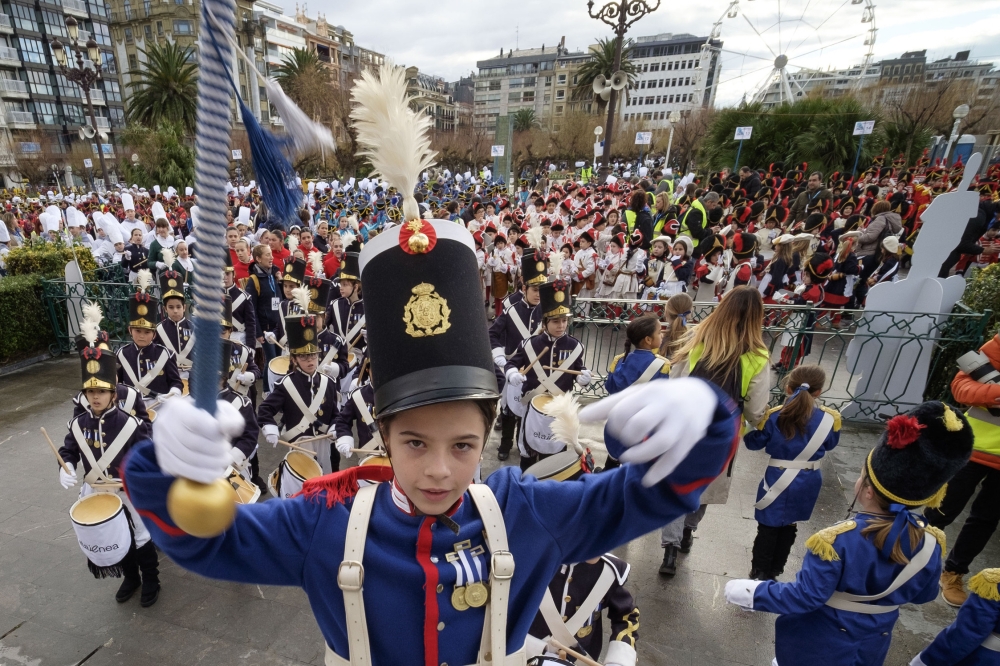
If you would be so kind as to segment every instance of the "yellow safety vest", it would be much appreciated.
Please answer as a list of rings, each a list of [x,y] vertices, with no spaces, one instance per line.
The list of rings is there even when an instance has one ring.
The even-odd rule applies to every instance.
[[[965,413],[974,436],[973,449],[999,457],[1000,457],[1000,417],[993,416],[987,409],[979,407],[973,407]]]
[[[708,220],[707,212],[700,200],[696,199],[692,203],[680,221],[680,234],[692,237],[694,247],[698,247],[698,239],[693,238],[687,225],[686,220],[692,209],[697,209],[702,213],[703,221],[703,226],[707,226]]]
[[[769,361],[769,355],[767,350],[762,348],[757,350],[745,353],[740,357],[741,375],[741,399],[745,399],[748,393],[751,380],[765,368]],[[704,344],[699,344],[690,351],[689,358],[689,373],[693,371],[704,350]]]
[[[625,209],[625,217],[627,229],[627,236],[630,237],[635,227],[636,213],[630,209]]]

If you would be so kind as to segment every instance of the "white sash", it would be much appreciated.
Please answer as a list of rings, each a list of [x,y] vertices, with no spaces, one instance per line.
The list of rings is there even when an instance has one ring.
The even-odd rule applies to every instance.
[[[157,332],[162,340],[165,347],[176,355],[178,366],[187,369],[191,367],[188,357],[193,349],[195,337],[193,331],[186,345],[179,349],[176,349],[171,342],[161,321],[157,326]],[[180,342],[181,336],[181,327],[175,325],[178,337],[178,342]]]
[[[150,390],[147,386],[156,378],[166,365],[169,359],[169,352],[164,351],[149,372],[145,373],[140,381],[137,377],[136,372],[122,355],[119,358],[121,366],[132,383],[133,387],[141,393],[144,397],[149,395]]]
[[[884,598],[901,587],[923,569],[930,560],[937,542],[935,538],[925,532],[923,544],[921,548],[893,581],[891,585],[884,592],[874,595],[858,595],[842,592],[834,592],[825,605],[841,610],[866,614],[881,614],[891,612],[898,609],[898,605],[886,605],[882,606],[868,603]]]
[[[515,326],[523,341],[530,337],[528,329],[517,313],[516,304],[510,306],[505,312],[515,325]],[[529,320],[531,310],[529,305]]]
[[[528,401],[536,395],[543,392],[547,392],[557,396],[564,392],[557,387],[555,383],[564,373],[560,370],[553,371],[550,376],[541,366],[543,362],[535,363],[537,357],[530,342],[524,346],[526,353],[534,371],[539,380],[541,390],[536,390],[521,398],[522,402]],[[565,359],[556,367],[561,368],[568,368],[579,358],[583,351],[583,346],[578,343],[569,356]]]
[[[358,335],[362,328],[364,328],[366,321],[365,315],[362,315],[352,328],[348,331],[345,337],[346,344],[350,347],[353,347],[357,340]]]
[[[547,588],[540,607],[540,611],[548,627],[552,637],[564,645],[571,647],[579,643],[575,635],[585,624],[610,589],[615,580],[616,576],[611,565],[605,562],[605,566],[599,578],[577,611],[569,620],[564,623],[552,596],[551,591]]]
[[[995,652],[1000,652],[1000,636],[996,633],[992,633],[981,643],[982,647]]]
[[[384,444],[380,432],[376,429],[372,431],[371,427],[374,421],[367,403],[364,401],[360,387],[351,393],[351,399],[354,403],[359,413],[364,424],[371,432],[371,440],[361,448],[368,450],[374,450],[377,448],[384,448]]]
[[[239,367],[233,370],[227,382],[231,389],[240,395],[245,396],[249,393],[250,386],[241,384],[237,379],[238,375],[245,371],[246,367],[251,351],[244,345],[240,352]]]
[[[774,502],[781,493],[785,491],[794,480],[797,475],[804,467],[781,464],[782,463],[806,463],[817,452],[834,425],[834,418],[830,413],[825,412],[816,430],[803,449],[792,461],[770,460],[768,466],[785,467],[783,472],[772,486],[768,489],[763,497],[754,505],[757,510],[764,510]]]
[[[83,478],[88,484],[93,485],[99,481],[109,482],[112,480],[105,473],[107,469],[122,450],[136,429],[139,421],[133,417],[126,420],[125,425],[111,444],[107,448],[103,448],[100,460],[96,460],[79,425],[78,419],[73,422],[71,429],[78,446],[85,458],[86,457],[91,469]]]
[[[232,300],[231,309],[234,313],[243,303],[247,297],[244,291],[240,290],[240,292],[235,299]],[[245,322],[239,322],[234,316],[232,320],[234,330],[240,332],[245,332]]]
[[[639,384],[646,383],[652,380],[654,376],[660,372],[666,362],[665,359],[654,357],[654,359],[640,376],[634,383]]]
[[[337,347],[331,343],[330,348],[325,357],[320,362],[318,367],[322,367],[330,363],[338,358],[339,353]]]
[[[303,416],[299,423],[293,428],[284,433],[287,440],[292,441],[307,430],[316,419],[316,413],[324,400],[329,377],[320,373],[320,384],[308,408],[291,379],[287,379],[282,385],[287,385],[286,389]]]

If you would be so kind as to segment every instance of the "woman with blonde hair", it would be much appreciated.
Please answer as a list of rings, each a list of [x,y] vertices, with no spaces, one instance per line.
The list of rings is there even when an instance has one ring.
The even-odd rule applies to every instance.
[[[671,359],[671,379],[683,377],[699,377],[716,385],[734,401],[746,422],[753,425],[759,423],[767,407],[770,388],[770,355],[762,336],[764,314],[763,299],[755,288],[745,285],[734,288],[724,295],[715,310],[689,332]],[[699,509],[667,525],[661,532],[661,544],[664,548],[664,558],[659,571],[666,575],[675,575],[677,554],[690,552],[694,532],[704,515],[708,504],[723,504],[727,502],[735,455],[726,472],[715,479],[702,496]]]
[[[690,318],[692,314],[693,302],[690,296],[686,293],[680,293],[672,296],[667,300],[664,312],[664,323],[666,324],[661,345],[658,353],[665,357],[670,358],[680,347],[689,330]]]

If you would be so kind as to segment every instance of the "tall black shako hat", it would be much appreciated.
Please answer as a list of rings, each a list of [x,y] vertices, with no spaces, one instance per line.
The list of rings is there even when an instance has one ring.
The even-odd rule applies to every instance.
[[[161,301],[165,303],[170,298],[178,298],[185,302],[183,280],[180,274],[174,270],[167,269],[160,274],[159,281]]]
[[[571,314],[571,297],[570,293],[571,285],[567,280],[556,280],[539,286],[540,305],[543,318],[561,317]]]
[[[877,446],[870,452],[866,461],[866,472],[876,491],[890,502],[912,507],[927,505],[937,507],[945,495],[947,483],[968,461],[972,453],[973,433],[964,415],[937,401],[927,401],[908,412],[891,418]]]
[[[234,328],[232,312],[232,300],[228,293],[224,293],[222,297],[222,313],[220,323],[222,327],[231,329]]]
[[[341,267],[340,280],[348,280],[359,281],[361,273],[359,266],[359,253],[353,252],[346,252]]]
[[[293,258],[286,262],[283,269],[281,280],[301,285],[305,278],[306,268],[306,263],[303,259]]]
[[[284,318],[284,325],[289,353],[295,355],[315,354],[319,352],[317,323],[314,315],[307,315],[295,314]]]
[[[473,238],[464,227],[452,223],[413,219],[380,234],[365,246],[359,258],[362,285],[365,295],[368,351],[372,372],[376,415],[382,416],[425,405],[467,399],[495,399],[499,396],[492,361]]]
[[[539,250],[525,250],[521,258],[521,274],[524,285],[539,285],[547,281],[548,269],[548,261]]]
[[[111,390],[115,390],[117,383],[117,358],[107,345],[108,337],[107,333],[100,330],[103,314],[98,304],[86,301],[83,306],[83,318],[80,324],[81,333],[77,338],[77,348],[80,355],[82,374],[82,386],[84,390],[93,388]]]
[[[137,274],[137,290],[129,299],[129,327],[139,328],[152,330],[156,330],[156,316],[159,303],[157,299],[150,295],[149,291],[152,285],[152,275],[148,269],[141,269]]]
[[[234,369],[233,362],[233,351],[234,345],[232,341],[224,339],[222,340],[220,360],[221,380],[226,383]]]

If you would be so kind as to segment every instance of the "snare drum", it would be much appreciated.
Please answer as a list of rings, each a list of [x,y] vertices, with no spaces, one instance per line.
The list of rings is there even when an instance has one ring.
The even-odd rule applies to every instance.
[[[594,468],[592,456],[588,448],[585,454],[581,456],[572,451],[564,451],[543,459],[529,467],[523,474],[533,476],[540,480],[553,480],[560,481],[577,479],[584,474],[592,472]]]
[[[380,466],[391,467],[391,463],[388,457],[383,454],[369,455],[360,461],[359,466]],[[359,488],[371,485],[374,483],[366,480],[359,480],[358,483]]]
[[[527,666],[574,666],[571,662],[547,655],[532,658],[527,661]]]
[[[84,497],[73,504],[70,510],[70,517],[80,546],[88,560],[88,566],[95,578],[114,577],[121,577],[122,573],[118,566],[128,553],[132,542],[132,538],[123,502],[117,494],[99,492]]]
[[[543,410],[554,397],[549,394],[541,394],[532,398],[525,414],[522,431],[526,444],[533,451],[544,454],[553,454],[562,451],[566,448],[566,443],[555,439],[551,429],[554,418],[545,414]]]
[[[153,423],[155,420],[157,415],[155,410],[151,409],[147,409],[147,411],[149,423]]]
[[[237,504],[251,504],[257,502],[261,494],[260,488],[255,484],[247,480],[234,468],[231,466],[227,469],[224,477],[234,492]]]
[[[268,363],[268,383],[273,388],[282,378],[290,373],[290,356],[277,356]]]
[[[182,378],[182,395],[189,395],[190,393],[189,378]]]
[[[293,450],[288,452],[278,467],[268,478],[268,488],[272,495],[279,498],[287,499],[300,492],[305,481],[322,475],[322,469],[316,459],[303,452]]]

